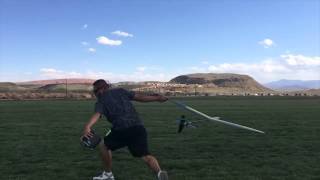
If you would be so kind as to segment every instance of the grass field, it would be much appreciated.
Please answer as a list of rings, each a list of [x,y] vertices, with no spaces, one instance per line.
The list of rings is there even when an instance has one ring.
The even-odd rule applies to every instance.
[[[200,98],[184,98],[180,100],[193,107],[210,115],[217,115],[233,122],[259,129],[267,133],[263,135],[214,123],[202,123],[198,129],[187,129],[181,134],[176,133],[175,119],[182,114],[193,120],[200,119],[195,116],[183,111],[170,103],[135,103],[149,133],[150,151],[158,158],[161,164],[169,173],[171,180],[211,180],[216,179],[225,180],[270,180],[274,179],[283,180],[320,179],[320,97],[202,97]],[[90,179],[101,170],[101,165],[97,151],[84,149],[79,144],[79,137],[85,124],[93,111],[94,101],[0,101],[0,180],[7,180],[79,180]],[[113,171],[117,180],[150,180],[155,179],[150,171],[141,160],[131,157],[127,150],[121,150],[114,153],[114,167]],[[110,125],[104,119],[95,126],[95,130],[102,135]]]

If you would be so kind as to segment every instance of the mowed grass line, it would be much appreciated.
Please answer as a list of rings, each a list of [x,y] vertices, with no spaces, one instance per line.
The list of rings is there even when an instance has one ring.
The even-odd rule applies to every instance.
[[[181,134],[176,133],[177,127],[174,120],[184,113],[190,120],[198,120],[199,117],[178,108],[173,103],[135,103],[149,133],[150,150],[159,160],[164,169],[168,170],[171,179],[175,180],[220,179],[258,180],[281,179],[319,179],[320,145],[320,97],[204,97],[196,98],[180,98],[179,100],[199,110],[212,116],[216,115],[228,120],[265,131],[265,135],[234,128],[220,124],[207,122],[199,123],[199,129],[187,129]],[[0,108],[0,179],[50,179],[89,179],[101,170],[101,165],[97,151],[92,151],[82,148],[79,144],[79,139],[83,126],[88,120],[93,111],[94,101],[0,101]],[[156,179],[140,159],[134,158],[124,149],[114,153],[114,174],[118,180],[149,180]],[[104,119],[95,126],[95,130],[102,136],[110,125]]]

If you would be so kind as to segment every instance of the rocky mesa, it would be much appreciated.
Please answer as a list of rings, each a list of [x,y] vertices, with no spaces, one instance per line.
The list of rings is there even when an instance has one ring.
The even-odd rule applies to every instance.
[[[224,88],[228,89],[232,88],[237,89],[241,89],[245,91],[267,92],[271,92],[272,90],[267,88],[260,84],[251,77],[247,75],[245,75],[226,73],[219,74],[213,73],[197,73],[195,74],[181,75],[174,78],[169,81],[170,83],[183,84],[189,84],[208,85],[212,87],[212,88],[216,87],[217,88]]]

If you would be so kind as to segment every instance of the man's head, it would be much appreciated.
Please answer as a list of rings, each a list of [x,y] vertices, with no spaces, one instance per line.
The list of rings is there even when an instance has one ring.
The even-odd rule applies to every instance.
[[[110,86],[110,84],[108,84],[105,80],[101,79],[97,80],[93,83],[93,91],[96,97],[100,96],[101,94],[107,90]]]

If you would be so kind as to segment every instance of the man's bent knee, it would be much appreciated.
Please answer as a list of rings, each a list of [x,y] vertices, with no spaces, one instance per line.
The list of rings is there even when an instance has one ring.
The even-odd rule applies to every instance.
[[[155,157],[151,155],[146,155],[141,158],[146,162],[149,162],[155,159]]]
[[[99,148],[103,151],[107,151],[105,152],[111,151],[105,144],[103,141],[101,143],[100,141]]]

